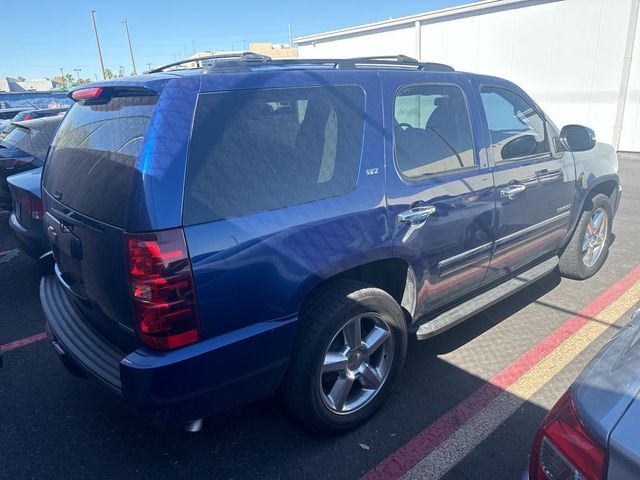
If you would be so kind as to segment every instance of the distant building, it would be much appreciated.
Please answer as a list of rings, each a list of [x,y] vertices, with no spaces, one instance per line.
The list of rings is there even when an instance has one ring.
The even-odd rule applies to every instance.
[[[291,47],[286,44],[258,43],[251,43],[249,50],[254,53],[268,56],[275,59],[292,58],[298,58],[298,49],[295,47]]]
[[[275,59],[298,58],[298,49],[285,44],[275,44],[267,42],[262,43],[251,43],[248,50],[254,53],[268,56]],[[212,55],[223,54],[241,54],[246,50],[226,50],[224,51],[200,51],[189,57],[194,59]],[[195,64],[186,64],[185,67],[189,68],[196,65]]]
[[[17,80],[14,78],[8,77],[4,77],[0,76],[0,92],[7,92],[20,91],[19,88],[20,88],[17,84]]]
[[[54,90],[60,84],[55,81],[47,79],[37,79],[20,81],[12,77],[0,76],[0,92],[17,92],[40,91],[46,91],[46,92]]]

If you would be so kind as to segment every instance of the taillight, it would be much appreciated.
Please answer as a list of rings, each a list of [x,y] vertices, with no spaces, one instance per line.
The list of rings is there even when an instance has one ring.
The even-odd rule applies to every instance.
[[[144,344],[152,348],[163,350],[173,349],[197,342],[199,338],[199,322],[195,288],[183,230],[179,228],[148,234],[127,234],[128,268],[130,280],[130,293],[141,339]]]
[[[72,92],[71,94],[71,98],[76,101],[81,100],[94,99],[99,97],[102,93],[103,89],[100,87],[91,87],[89,88],[79,89]]]
[[[23,159],[7,158],[0,158],[0,167],[6,170],[14,170],[22,168],[30,164],[32,159],[27,160]]]
[[[544,419],[535,438],[530,458],[530,480],[552,480],[569,478],[573,479],[600,480],[604,478],[605,468],[605,451],[589,434],[582,423],[577,412],[569,389],[560,399]]]
[[[28,213],[32,219],[36,220],[40,220],[43,218],[44,214],[43,204],[41,199],[34,197],[28,197],[23,203]]]

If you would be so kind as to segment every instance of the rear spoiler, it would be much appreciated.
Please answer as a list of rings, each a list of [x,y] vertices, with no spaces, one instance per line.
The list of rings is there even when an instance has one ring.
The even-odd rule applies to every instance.
[[[75,102],[92,103],[107,103],[111,98],[118,97],[143,96],[158,96],[158,92],[149,88],[141,86],[109,85],[111,86],[85,86],[74,89],[69,92],[67,96]]]

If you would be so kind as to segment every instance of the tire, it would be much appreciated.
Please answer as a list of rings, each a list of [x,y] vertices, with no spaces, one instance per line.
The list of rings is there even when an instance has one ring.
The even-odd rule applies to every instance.
[[[295,418],[309,428],[324,435],[336,435],[361,425],[379,408],[389,394],[403,365],[407,348],[407,330],[406,321],[399,305],[387,292],[358,281],[339,280],[319,289],[301,310],[298,333],[295,340],[290,364],[282,384],[281,393],[284,402]],[[358,323],[361,327],[360,343],[354,329]],[[374,348],[366,349],[367,337]],[[325,362],[328,370],[338,370],[322,373]],[[334,365],[329,359],[338,358]],[[374,342],[372,338],[379,338],[380,342]],[[361,345],[352,349],[351,345]],[[342,395],[346,389],[348,396]]]
[[[568,244],[560,256],[559,268],[563,277],[580,280],[589,278],[599,271],[606,261],[611,238],[611,228],[613,217],[613,211],[609,198],[602,194],[597,194],[587,201],[576,228]],[[603,214],[602,222],[606,222],[605,226],[600,228],[601,232],[594,232],[593,218],[597,214]],[[602,248],[598,250],[596,255],[589,260],[589,248],[593,252],[596,244],[601,245]],[[588,233],[593,240],[589,241],[585,238]],[[596,241],[596,237],[601,239]]]

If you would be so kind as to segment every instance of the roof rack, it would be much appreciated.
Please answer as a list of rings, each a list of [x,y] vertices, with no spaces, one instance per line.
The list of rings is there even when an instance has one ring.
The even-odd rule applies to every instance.
[[[204,66],[202,62],[208,61],[210,67],[215,62],[227,62],[240,63],[244,62],[251,63],[265,63],[271,61],[271,57],[250,52],[241,52],[243,53],[219,54],[181,60],[152,69],[146,72],[147,74],[163,72],[170,68],[191,63],[200,63],[201,66],[195,68],[203,68]]]
[[[445,64],[430,62],[421,62],[414,58],[403,55],[361,57],[341,59],[280,59],[274,60],[270,57],[250,52],[212,55],[198,58],[187,59],[169,64],[150,70],[145,73],[155,73],[162,72],[170,68],[186,64],[198,62],[201,68],[209,69],[248,68],[251,64],[292,65],[326,65],[338,69],[354,69],[360,66],[389,66],[412,67],[419,70],[451,72],[456,71],[450,66]]]
[[[383,65],[415,67],[420,70],[437,71],[455,71],[451,66],[439,63],[427,62],[421,62],[414,58],[404,55],[394,55],[392,56],[382,56],[360,57],[347,59],[337,60],[336,68],[357,68],[357,65]]]
[[[451,72],[455,71],[453,67],[445,64],[430,62],[421,62],[414,58],[403,55],[394,55],[392,56],[382,56],[360,57],[340,59],[292,59],[272,60],[269,64],[292,65],[326,65],[338,69],[354,69],[360,66],[367,66],[412,67],[419,70]]]

